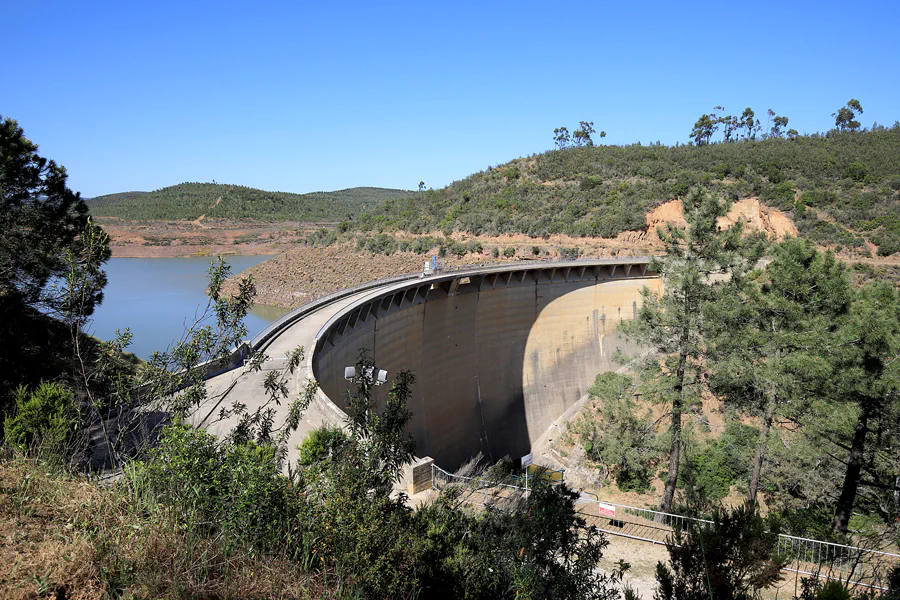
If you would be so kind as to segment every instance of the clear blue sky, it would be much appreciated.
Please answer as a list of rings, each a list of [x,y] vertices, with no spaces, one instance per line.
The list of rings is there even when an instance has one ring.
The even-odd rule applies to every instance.
[[[185,181],[219,181],[294,192],[337,189],[360,185],[413,188],[422,180],[436,188],[486,167],[552,147],[552,128],[590,120],[608,133],[607,143],[685,142],[695,119],[718,103],[735,112],[751,105],[762,118],[770,106],[801,132],[828,129],[831,114],[853,96],[862,102],[864,126],[900,120],[900,2],[713,2],[706,4],[674,2],[371,2],[42,2],[6,0],[2,4],[0,114],[16,118],[43,153],[68,167],[71,187],[88,196],[127,190],[149,190]]]

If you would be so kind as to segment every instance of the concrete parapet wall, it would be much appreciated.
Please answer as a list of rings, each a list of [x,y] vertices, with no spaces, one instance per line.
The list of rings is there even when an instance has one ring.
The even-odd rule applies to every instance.
[[[584,394],[598,373],[618,368],[611,358],[618,348],[629,354],[638,350],[617,335],[617,324],[636,316],[643,286],[658,290],[661,282],[646,269],[648,261],[639,259],[627,263],[612,261],[594,264],[558,265],[446,276],[402,284],[350,307],[321,330],[310,362],[323,394],[342,410],[348,384],[343,378],[343,367],[355,364],[361,347],[369,350],[377,366],[393,375],[405,368],[417,375],[409,408],[414,412],[409,428],[417,441],[417,456],[431,456],[441,465],[452,469],[479,452],[490,461],[507,455],[516,458],[529,452],[533,441]],[[384,400],[386,386],[378,389],[379,398]]]

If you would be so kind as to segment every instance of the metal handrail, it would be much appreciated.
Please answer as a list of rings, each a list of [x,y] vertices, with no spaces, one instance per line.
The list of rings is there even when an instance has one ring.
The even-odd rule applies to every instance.
[[[876,589],[887,589],[877,584],[879,569],[885,566],[884,562],[900,564],[900,554],[785,534],[778,534],[778,554],[786,553],[795,555],[790,564],[783,567],[786,571],[830,579],[836,579],[851,584]],[[714,523],[710,519],[681,515],[588,498],[581,496],[575,503],[582,505],[598,504],[597,514],[582,513],[589,517],[608,520],[610,524],[617,523],[618,529],[599,525],[598,530],[621,537],[657,544],[668,543],[648,536],[652,533],[659,537],[664,531],[674,529],[673,522],[692,521],[707,525]],[[479,485],[490,487],[491,483],[482,479],[456,475],[448,472],[432,464],[432,485],[439,488],[439,478],[451,484],[454,480],[477,481]],[[624,511],[623,517],[644,517],[645,523],[631,521],[599,512],[600,505]],[[857,565],[869,570],[868,577],[854,574]],[[519,486],[495,483],[495,487],[514,488],[522,492],[528,491]],[[818,569],[813,571],[811,565],[818,565]],[[487,494],[483,502],[487,505]]]

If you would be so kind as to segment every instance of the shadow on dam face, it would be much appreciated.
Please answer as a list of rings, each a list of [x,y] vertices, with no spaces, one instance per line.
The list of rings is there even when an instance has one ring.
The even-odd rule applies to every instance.
[[[598,373],[617,369],[612,357],[617,348],[630,355],[638,350],[617,335],[617,323],[635,318],[641,299],[640,290],[645,286],[658,291],[661,281],[649,276],[614,277],[615,270],[583,269],[576,273],[566,270],[565,277],[540,271],[458,279],[419,285],[363,303],[331,325],[313,355],[313,371],[325,395],[345,411],[348,383],[343,378],[344,367],[355,364],[361,347],[368,349],[378,368],[394,374],[407,368],[417,376],[408,408],[414,413],[408,427],[415,439],[417,456],[431,456],[440,467],[453,469],[479,452],[489,461],[526,455],[534,442],[562,413],[584,395]],[[379,403],[383,403],[388,385],[377,389]]]

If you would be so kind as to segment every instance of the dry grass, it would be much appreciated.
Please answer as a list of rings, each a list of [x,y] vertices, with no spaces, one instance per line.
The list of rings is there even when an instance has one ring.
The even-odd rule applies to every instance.
[[[217,537],[198,534],[194,526],[180,522],[162,509],[143,507],[120,486],[106,487],[85,478],[48,470],[41,463],[20,458],[0,457],[0,598],[11,600],[42,598],[88,599],[113,597],[130,598],[298,598],[332,598],[346,596],[338,582],[285,558],[258,555],[228,545]]]

